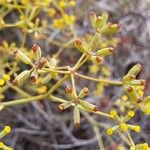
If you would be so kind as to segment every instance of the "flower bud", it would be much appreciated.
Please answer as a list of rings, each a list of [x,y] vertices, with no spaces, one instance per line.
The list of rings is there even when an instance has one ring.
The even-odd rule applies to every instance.
[[[94,112],[98,111],[98,107],[86,101],[80,100],[79,102],[81,106],[88,110],[89,111],[96,111]]]
[[[103,62],[103,58],[99,56],[95,55],[92,55],[90,58],[91,61],[95,64],[101,64]]]
[[[145,114],[150,115],[150,96],[147,96],[149,97],[144,98],[143,103],[140,108],[141,108],[141,109]]]
[[[0,149],[7,150],[13,150],[13,149],[7,146],[1,142],[0,143]]]
[[[117,126],[119,125],[115,126],[111,128],[109,128],[106,130],[106,134],[111,136],[115,131],[116,130],[117,130],[119,126]]]
[[[102,31],[103,34],[112,34],[118,32],[120,28],[120,25],[118,24],[113,24],[109,23]]]
[[[86,48],[84,44],[80,39],[76,39],[74,43],[75,47],[81,52],[83,53],[86,52]]]
[[[24,83],[30,76],[31,72],[31,70],[26,70],[22,72],[12,81],[12,84],[16,86],[17,85],[19,84],[20,85]]]
[[[78,107],[76,106],[75,105],[73,115],[74,121],[74,125],[75,127],[79,127],[80,125],[80,112]]]
[[[89,93],[89,89],[86,87],[85,87],[80,91],[79,96],[80,100],[81,99],[88,95]]]
[[[110,47],[108,48],[104,48],[97,51],[96,54],[100,56],[104,57],[113,53],[114,49],[115,48]]]
[[[124,118],[124,122],[126,122],[130,120],[131,118],[135,116],[135,112],[133,111],[129,111],[125,117]]]
[[[10,133],[11,129],[11,127],[9,126],[5,126],[4,128],[0,133],[0,139],[4,137],[9,133]]]
[[[21,51],[17,49],[17,50],[14,51],[15,56],[17,57],[26,64],[28,64],[32,65],[32,63],[29,57],[26,55]]]
[[[32,47],[32,50],[35,56],[35,60],[38,62],[40,60],[41,56],[41,48],[36,44],[35,43]]]
[[[36,69],[35,68],[31,74],[30,78],[31,82],[36,82],[36,81],[38,77],[38,70]]]
[[[122,123],[118,126],[120,127],[122,131],[126,132],[128,129],[128,127],[126,123]]]
[[[106,134],[111,136],[114,132],[111,128],[110,128],[106,130]]]
[[[143,144],[138,144],[135,146],[136,147],[132,149],[134,150],[149,150],[149,147],[147,143],[141,143]],[[130,148],[130,150],[131,150],[131,149]]]
[[[95,27],[96,17],[96,16],[95,12],[91,12],[90,15],[90,21],[92,26]]]
[[[61,103],[63,104],[58,105],[58,110],[62,111],[72,106],[72,101],[68,101],[70,102]]]
[[[5,84],[5,80],[4,79],[0,79],[0,86],[3,86]]]
[[[111,110],[110,114],[114,117],[118,115],[116,110]]]
[[[146,96],[148,97],[144,98],[144,104],[145,104],[149,103],[150,105],[150,96]]]
[[[110,113],[110,115],[114,117],[115,119],[119,120],[119,118],[118,114],[116,110],[111,110]]]

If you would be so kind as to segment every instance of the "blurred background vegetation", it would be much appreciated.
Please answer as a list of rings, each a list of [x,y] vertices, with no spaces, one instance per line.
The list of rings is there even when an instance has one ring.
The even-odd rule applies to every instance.
[[[82,72],[95,75],[95,77],[109,77],[113,79],[120,79],[135,63],[140,63],[144,66],[139,78],[147,79],[145,91],[146,95],[150,94],[150,40],[150,0],[76,0],[75,3],[68,1],[53,0],[51,3],[47,0],[36,0],[14,0],[6,2],[6,0],[0,0],[0,73],[12,71],[13,72],[20,71],[16,65],[19,66],[24,70],[27,66],[13,62],[12,52],[12,48],[18,47],[28,52],[34,43],[35,43],[41,46],[43,55],[51,57],[55,54],[60,55],[60,65],[74,64],[78,59],[81,54],[76,51],[73,45],[73,41],[74,37],[80,37],[84,40],[90,40],[93,30],[89,22],[89,15],[93,10],[98,15],[105,11],[109,12],[109,21],[113,23],[117,23],[121,24],[121,28],[118,34],[110,36],[103,37],[99,47],[113,46],[116,50],[112,56],[106,59],[105,63],[98,68],[90,63],[83,67]],[[16,150],[59,150],[64,149],[75,150],[95,150],[99,149],[95,135],[88,121],[83,117],[81,121],[81,127],[77,129],[72,126],[72,115],[70,111],[71,110],[61,113],[57,111],[57,105],[44,100],[44,101],[28,104],[21,106],[15,106],[5,110],[0,113],[0,127],[3,128],[3,126],[7,124],[12,126],[13,130],[9,136],[3,140]],[[102,111],[107,112],[113,107],[120,109],[120,104],[115,101],[123,96],[122,88],[100,84],[96,85],[87,81],[81,81],[80,78],[77,82],[78,89],[87,85],[92,92],[93,90],[95,95],[89,95],[88,100],[98,105]],[[134,132],[133,135],[135,142],[146,142],[150,145],[150,125],[150,116],[144,116],[142,112],[138,112],[135,118],[132,122],[141,125],[142,129],[141,133],[137,136]],[[112,137],[114,142],[110,143],[108,136],[106,136],[103,129],[101,129],[102,137],[107,150],[119,150],[118,144],[122,144],[122,140],[116,136]],[[5,90],[9,87],[6,86],[4,90],[1,91],[0,98],[2,101],[14,99],[14,98],[19,97],[13,89]],[[21,87],[25,90],[35,95],[43,90],[33,84],[28,87],[28,84]],[[93,115],[94,118],[111,126],[110,122],[104,118],[97,118]],[[25,21],[27,16],[31,16],[31,21],[27,23]],[[60,90],[54,94],[62,95],[64,89]],[[3,26],[5,21],[6,27]],[[19,8],[15,6],[19,4]],[[65,26],[62,25],[65,21]],[[54,80],[50,82],[53,84]],[[64,15],[62,16],[62,11]]]

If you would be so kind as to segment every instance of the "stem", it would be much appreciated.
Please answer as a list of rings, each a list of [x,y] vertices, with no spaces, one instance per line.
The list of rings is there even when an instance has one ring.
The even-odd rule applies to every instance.
[[[86,55],[85,53],[84,53],[77,62],[74,67],[75,68],[78,66]]]
[[[23,24],[25,22],[20,21],[12,24],[6,24],[3,26],[8,28],[11,27],[15,27]]]
[[[107,79],[98,79],[90,77],[89,77],[78,73],[74,74],[82,78],[93,81],[97,82],[108,83],[106,84],[120,85],[120,86],[123,85],[123,82],[119,81],[111,81]]]
[[[69,71],[56,70],[48,68],[42,68],[42,70],[50,72],[53,72],[63,74],[67,74],[71,72]]]
[[[58,88],[60,87],[58,86],[61,86],[65,80],[66,81],[69,77],[69,75],[67,73],[63,78],[56,83],[46,94],[48,96],[49,96]]]
[[[122,138],[125,143],[127,143],[131,148],[132,144],[126,136],[119,131],[117,131],[117,132],[121,138]]]
[[[71,80],[74,93],[75,91],[75,95],[77,98],[77,95],[75,83],[74,74],[71,73]]]
[[[129,131],[127,131],[127,135],[133,147],[135,148],[135,145],[133,140],[132,139],[131,135],[130,135]]]
[[[101,136],[97,123],[87,112],[83,111],[81,111],[84,116],[88,119],[92,126],[96,136],[97,140],[100,150],[105,150],[104,147]]]
[[[27,98],[25,98],[14,100],[7,102],[0,103],[5,107],[12,106],[22,104],[31,102],[36,101],[38,101],[43,99],[47,96],[45,93],[44,95],[40,95]]]
[[[86,61],[87,63],[87,59],[88,60],[90,56],[89,55],[84,58],[86,59],[83,59],[83,61],[77,65],[75,65],[77,66],[73,68],[76,70],[78,70]],[[83,55],[84,55],[84,54],[83,53]],[[82,57],[82,56],[81,55],[81,57]]]

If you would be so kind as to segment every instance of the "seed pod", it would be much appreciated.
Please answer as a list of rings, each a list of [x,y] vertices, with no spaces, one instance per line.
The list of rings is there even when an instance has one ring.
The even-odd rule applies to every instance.
[[[102,25],[102,17],[100,16],[99,15],[96,19],[95,24],[95,28],[96,30],[100,28]]]
[[[133,75],[136,76],[139,74],[142,68],[141,64],[137,64],[135,65],[129,70],[127,74]]]
[[[123,79],[124,82],[130,82],[136,78],[134,75],[133,75],[128,74],[124,76]]]
[[[90,15],[90,21],[92,26],[95,27],[96,17],[96,16],[95,12],[91,12]]]
[[[80,100],[81,99],[88,95],[89,93],[89,89],[86,87],[85,87],[80,91],[79,96]]]
[[[68,96],[71,100],[75,99],[75,94],[73,89],[72,86],[67,86],[65,90]]]
[[[32,47],[32,50],[35,56],[35,60],[38,62],[40,60],[41,56],[41,48],[36,44],[35,43]]]
[[[80,125],[80,112],[78,107],[76,106],[75,105],[73,115],[74,121],[74,125],[75,127],[79,127]]]
[[[86,52],[86,48],[84,44],[80,39],[76,39],[74,43],[75,47],[81,52],[83,53]]]
[[[113,24],[109,23],[102,31],[103,34],[112,34],[118,32],[120,28],[120,25],[118,24]]]
[[[6,74],[3,74],[3,78],[5,81],[9,81],[10,79],[10,75]]]
[[[68,95],[69,95],[73,93],[73,89],[72,86],[67,86],[65,90]]]
[[[88,110],[89,111],[96,111],[94,112],[98,111],[98,107],[86,101],[82,100],[79,101],[79,102],[81,106]]]
[[[89,46],[92,46],[88,48],[92,50],[93,50],[97,48],[98,47],[101,36],[101,33],[98,31],[96,31],[96,33],[91,43],[93,43]]]
[[[51,79],[51,74],[47,74],[43,79],[42,77],[41,83],[43,84],[47,84]]]
[[[46,58],[42,57],[38,63],[37,62],[36,66],[37,69],[41,69],[46,65],[47,59]]]
[[[5,126],[4,128],[0,133],[0,139],[4,137],[9,133],[10,133],[11,129],[11,127],[9,126]]]
[[[31,82],[34,82],[32,83],[36,82],[36,81],[38,77],[38,70],[36,69],[35,68],[31,74],[30,78]]]
[[[12,81],[13,86],[14,85],[18,85],[19,84],[20,85],[24,83],[30,76],[31,72],[31,70],[26,70],[22,72]]]
[[[108,13],[106,12],[105,11],[102,15],[102,16],[97,17],[95,25],[96,30],[97,29],[101,29],[106,25],[108,17]]]
[[[131,101],[135,103],[140,103],[142,99],[141,97],[135,89],[134,87],[127,85],[124,87],[124,89],[130,99],[130,101]]]
[[[72,101],[68,101],[70,102],[61,103],[63,104],[58,105],[58,110],[61,111],[62,111],[72,106]]]
[[[32,63],[29,57],[26,55],[21,51],[17,49],[17,50],[14,51],[14,55],[17,57],[26,64],[28,64],[32,65]]]
[[[108,48],[104,48],[97,51],[96,54],[100,56],[104,57],[113,53],[114,49],[115,48],[110,47]]]
[[[145,86],[145,80],[134,80],[129,83],[132,85],[141,86]]]
[[[95,55],[92,55],[90,58],[91,61],[95,64],[101,64],[103,62],[103,58],[99,56]]]

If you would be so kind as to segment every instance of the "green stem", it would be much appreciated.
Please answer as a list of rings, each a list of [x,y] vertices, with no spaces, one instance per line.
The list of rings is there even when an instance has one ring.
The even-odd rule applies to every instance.
[[[100,150],[105,150],[104,145],[102,141],[101,135],[99,129],[99,128],[96,121],[86,112],[85,111],[81,111],[84,116],[88,119],[92,126],[96,136],[97,140]]]
[[[119,81],[111,81],[107,79],[98,79],[90,77],[77,73],[76,74],[76,75],[82,78],[93,81],[98,82],[110,84],[117,85],[121,85],[119,86],[123,85],[123,82]]]
[[[50,96],[57,88],[63,84],[63,82],[67,80],[70,76],[67,74],[63,77],[63,78],[56,83],[47,93],[47,96]]]
[[[14,100],[7,102],[0,103],[5,107],[13,106],[16,105],[14,106],[18,105],[31,102],[36,101],[43,100],[46,96],[46,94],[42,94],[44,95],[40,95],[31,97],[25,98]]]
[[[135,145],[133,140],[132,139],[131,135],[130,135],[129,131],[127,131],[127,135],[133,147],[135,148]]]

